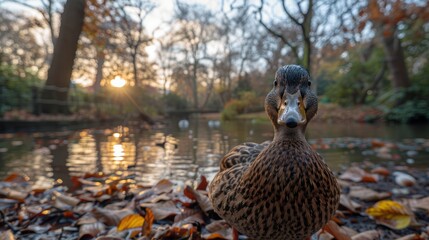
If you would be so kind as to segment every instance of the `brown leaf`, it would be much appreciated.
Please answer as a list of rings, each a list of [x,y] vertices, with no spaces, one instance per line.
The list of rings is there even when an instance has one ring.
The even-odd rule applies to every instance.
[[[189,195],[190,194],[191,194],[198,203],[201,209],[206,213],[209,211],[213,210],[213,208],[210,201],[208,197],[201,192],[196,190],[195,190],[189,186],[186,186],[185,191],[187,191]],[[188,195],[186,195],[190,198],[192,198],[188,196]]]
[[[151,195],[151,196],[144,199],[143,198],[141,202],[146,203],[156,203],[156,202],[172,200],[172,199],[171,195],[167,194],[163,193],[165,194],[157,195]]]
[[[347,180],[355,182],[377,182],[378,180],[378,176],[376,175],[367,173],[366,171],[358,167],[350,167],[350,168],[340,175],[339,178],[343,180]]]
[[[207,231],[211,232],[211,233],[215,232],[228,228],[230,228],[230,225],[224,220],[216,220],[218,221],[213,221],[209,224],[206,227]]]
[[[350,189],[349,196],[352,197],[358,198],[364,201],[372,201],[379,200],[387,198],[391,196],[391,194],[386,192],[377,192],[371,189],[365,187],[359,186],[351,186]]]
[[[223,220],[218,220],[220,221],[215,221],[206,226],[206,228],[210,233],[202,235],[203,239],[233,239],[233,232],[231,227]]]
[[[202,214],[200,210],[185,208],[182,212],[182,213],[175,216],[173,226],[177,226],[179,227],[186,224],[191,224],[197,222],[202,225],[206,222],[203,220],[204,216]]]
[[[55,201],[54,206],[60,209],[65,210],[70,209],[73,207],[77,206],[77,205],[80,201],[80,200],[74,197],[65,195],[59,192],[55,191],[54,190],[53,194],[55,197]]]
[[[341,194],[340,197],[340,205],[344,207],[352,212],[356,213],[360,211],[357,210],[361,208],[361,205],[358,203],[350,199],[351,198],[347,195]]]
[[[379,240],[381,236],[380,237],[380,233],[376,230],[368,230],[370,231],[366,231],[353,236],[352,235],[352,240]]]
[[[345,230],[344,230],[333,221],[331,220],[325,225],[323,229],[329,233],[333,236],[338,240],[351,240],[350,236],[348,236]]]
[[[422,237],[418,234],[411,234],[395,239],[396,240],[425,240],[428,238],[424,238]]]
[[[197,187],[196,189],[199,190],[203,190],[204,192],[207,188],[208,184],[208,182],[205,176],[201,176],[201,181]]]
[[[99,219],[107,225],[110,226],[117,226],[121,219],[126,216],[135,213],[132,210],[127,208],[119,210],[103,209],[104,208],[95,207],[93,211],[93,214]]]
[[[27,182],[31,179],[28,176],[19,174],[17,173],[11,173],[11,174],[7,176],[7,177],[2,180],[5,182],[13,182],[18,183]]]
[[[25,200],[25,199],[28,195],[28,193],[19,191],[9,188],[4,188],[0,189],[0,195],[4,195],[7,198],[16,200],[21,201],[21,202]]]
[[[387,169],[383,167],[377,167],[373,169],[372,168],[371,173],[376,174],[383,176],[388,176],[390,175],[390,171]]]
[[[92,222],[94,223],[90,223],[82,224],[79,229],[79,239],[93,238],[97,236],[100,233],[105,231],[105,226],[103,223],[99,222]]]
[[[173,188],[173,183],[169,180],[165,179],[161,179],[153,188],[153,190],[154,190],[156,194],[167,193],[171,192]]]
[[[410,207],[412,210],[423,209],[429,212],[429,197],[424,197],[426,198],[416,199],[405,199],[400,202]]]
[[[146,214],[144,220],[144,224],[142,228],[142,234],[145,236],[149,237],[151,233],[152,227],[152,225],[154,221],[154,215],[152,211],[148,208],[146,208]]]
[[[153,196],[155,193],[156,192],[152,189],[147,189],[145,190],[144,190],[138,193],[138,195],[136,197],[135,201],[139,201],[144,200],[148,198]]]
[[[157,229],[152,239],[176,239],[180,238],[181,239],[186,239],[195,231],[192,229],[192,225],[188,225],[185,227],[181,227],[183,228],[177,227],[173,227],[169,226],[165,227],[161,227]]]
[[[174,203],[175,202],[169,201],[165,201],[167,202],[151,203],[143,203],[139,206],[149,208],[152,210],[155,220],[161,220],[167,218],[171,216],[176,216],[174,215],[180,214],[180,209],[178,209]]]

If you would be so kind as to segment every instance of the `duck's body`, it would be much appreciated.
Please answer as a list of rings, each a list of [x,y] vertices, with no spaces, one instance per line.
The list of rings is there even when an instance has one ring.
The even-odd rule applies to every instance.
[[[306,124],[314,115],[317,110],[317,100],[315,109],[307,108],[313,100],[308,92],[302,94],[302,90],[293,80],[285,74],[283,86],[283,92],[277,89],[283,85],[275,83],[274,89],[268,94],[266,102],[266,110],[273,123],[275,130],[273,142],[260,144],[248,143],[236,147],[221,160],[221,169],[210,184],[209,195],[216,212],[241,233],[256,239],[276,239],[301,240],[307,238],[326,224],[336,211],[339,200],[339,188],[335,177],[319,154],[312,149],[305,139],[304,134]],[[303,103],[296,111],[286,108],[282,110],[281,104],[277,104],[285,99],[284,95],[288,95],[289,107],[293,105],[291,97],[299,98]],[[297,96],[296,91],[301,92],[302,97]],[[288,90],[288,86],[299,90]],[[279,77],[277,72],[276,81],[280,81]],[[306,115],[301,119],[300,114]],[[299,113],[300,109],[306,113]]]

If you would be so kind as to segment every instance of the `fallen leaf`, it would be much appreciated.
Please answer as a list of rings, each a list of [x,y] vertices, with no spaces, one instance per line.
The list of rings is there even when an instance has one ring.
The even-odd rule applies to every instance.
[[[83,203],[79,204],[73,208],[73,212],[80,214],[84,214],[85,213],[90,212],[92,211],[94,207],[94,203],[92,202],[85,202],[87,203]]]
[[[151,212],[150,208],[146,208],[146,214],[144,219],[144,223],[142,229],[142,235],[149,237],[150,233],[151,235],[152,225],[154,220],[154,216],[152,210]]]
[[[40,193],[52,188],[55,184],[54,180],[43,176],[40,176],[37,180],[37,181],[32,184],[31,189],[36,193]]]
[[[165,179],[161,179],[153,188],[153,190],[154,190],[156,194],[167,193],[171,192],[173,188],[173,183],[169,180]]]
[[[351,240],[350,236],[348,236],[346,231],[341,228],[338,224],[331,220],[322,228],[333,236],[338,240]]]
[[[55,191],[54,190],[53,194],[55,197],[55,201],[54,206],[60,209],[65,210],[71,209],[73,207],[77,206],[77,205],[80,201],[80,200],[74,197],[65,195],[59,192]]]
[[[231,227],[223,220],[218,220],[220,221],[214,221],[208,225],[207,224],[206,228],[210,233],[201,236],[205,239],[233,239],[233,232]]]
[[[173,226],[179,226],[179,227],[186,224],[191,224],[197,222],[201,225],[202,225],[205,223],[204,218],[200,210],[194,209],[185,208],[183,212],[182,213],[175,216]]]
[[[380,148],[385,146],[385,143],[379,140],[373,140],[371,143],[372,148]]]
[[[205,227],[210,232],[216,232],[227,228],[231,228],[229,224],[224,220],[216,220],[218,221],[213,221]]]
[[[48,232],[51,228],[52,226],[48,224],[49,225],[38,225],[32,224],[34,225],[29,225],[29,226],[21,230],[23,232],[28,232],[39,233],[43,233]]]
[[[381,236],[380,237],[380,233],[376,230],[368,230],[370,231],[366,231],[353,236],[352,235],[352,240],[379,240]]]
[[[94,216],[104,223],[109,226],[117,226],[122,218],[135,212],[127,208],[119,210],[104,209],[99,207],[95,207],[93,211]]]
[[[145,219],[140,215],[138,214],[132,214],[127,216],[126,216],[120,220],[119,225],[118,223],[117,229],[119,232],[127,229],[136,228],[142,227]]]
[[[393,172],[394,180],[395,178],[395,183],[401,186],[408,187],[414,186],[416,183],[417,182],[415,178],[408,174],[401,172]]]
[[[387,169],[383,167],[377,167],[373,169],[372,168],[371,173],[376,174],[383,176],[385,176],[385,177],[390,175],[390,171]]]
[[[429,197],[424,197],[426,198],[416,199],[406,199],[401,202],[403,203],[411,208],[412,210],[423,209],[429,212]]]
[[[343,173],[339,176],[340,179],[345,180],[349,180],[355,182],[360,182],[362,178],[366,173],[364,170],[358,167],[350,167]]]
[[[167,202],[151,203],[143,203],[139,205],[142,207],[149,208],[152,210],[155,220],[161,220],[167,218],[171,216],[176,216],[174,215],[180,214],[180,209],[178,209],[174,203],[175,202],[169,201],[165,201]]]
[[[187,225],[188,228],[182,227],[184,228],[176,227],[172,227],[168,226],[164,228],[158,228],[154,235],[152,239],[188,239],[189,237],[192,233],[192,225]]]
[[[79,229],[79,239],[83,239],[92,238],[96,237],[98,234],[105,231],[105,226],[103,223],[99,222],[94,222],[90,223],[82,224]]]
[[[374,201],[383,199],[387,198],[391,196],[391,194],[387,192],[377,192],[371,189],[365,187],[359,186],[351,186],[350,189],[349,196],[352,197],[358,198],[364,201]]]
[[[398,240],[426,240],[427,238],[420,236],[422,235],[416,234],[411,234],[395,239]]]
[[[25,192],[18,191],[10,188],[1,188],[0,191],[0,195],[4,195],[7,198],[16,200],[21,201],[21,202],[25,200],[25,199],[29,194]]]
[[[210,201],[208,197],[200,192],[194,189],[189,186],[186,186],[185,189],[186,193],[185,194],[188,198],[195,199],[198,203],[201,209],[206,213],[209,211],[213,210],[213,206],[212,206]],[[193,196],[188,196],[191,195]]]
[[[172,200],[172,198],[169,194],[163,193],[165,194],[157,195],[154,194],[140,201],[144,203],[148,202],[153,203],[154,203],[162,201],[165,201]]]
[[[12,173],[3,179],[4,182],[13,182],[18,183],[27,182],[31,179],[28,176],[16,173]]]
[[[362,206],[358,203],[350,199],[349,195],[341,194],[340,197],[340,205],[344,207],[352,212],[356,213],[361,207]]]
[[[152,197],[155,193],[156,192],[152,189],[147,189],[145,190],[144,190],[138,193],[138,195],[136,197],[135,201],[140,201],[145,200],[150,197]]]
[[[379,223],[393,229],[403,229],[409,226],[412,220],[413,216],[412,212],[408,208],[401,204],[397,202],[390,200],[384,200],[377,202],[373,207],[366,209],[366,213],[373,218]]]
[[[196,189],[199,190],[203,190],[204,192],[207,188],[208,184],[208,182],[205,176],[201,176],[201,180],[199,184]]]
[[[358,167],[350,167],[350,168],[340,175],[339,178],[343,180],[347,180],[355,182],[376,182],[378,181],[378,177],[377,175],[368,173],[364,170]]]

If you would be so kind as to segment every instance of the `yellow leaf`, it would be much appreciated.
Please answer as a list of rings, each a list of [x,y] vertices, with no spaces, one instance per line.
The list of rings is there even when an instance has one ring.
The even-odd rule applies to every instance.
[[[373,207],[367,209],[366,212],[368,215],[372,217],[379,223],[393,229],[403,229],[409,226],[411,222],[413,215],[411,211],[403,205],[397,202],[390,200],[385,200],[377,202]]]
[[[144,222],[144,218],[138,214],[132,214],[122,218],[117,227],[117,230],[120,231],[133,228],[142,227]]]

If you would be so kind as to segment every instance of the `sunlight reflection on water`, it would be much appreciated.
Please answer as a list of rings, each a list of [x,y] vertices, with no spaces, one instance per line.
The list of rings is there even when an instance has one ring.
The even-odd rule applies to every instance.
[[[155,130],[144,130],[125,126],[121,126],[105,129],[89,129],[72,132],[21,134],[0,134],[0,178],[13,172],[24,173],[34,180],[43,179],[55,180],[60,179],[70,186],[70,176],[78,176],[91,172],[103,172],[107,174],[120,171],[136,174],[146,184],[150,185],[162,178],[166,178],[176,181],[197,181],[202,174],[211,179],[218,170],[219,161],[225,153],[234,146],[245,141],[261,142],[271,138],[273,134],[270,124],[258,124],[247,121],[227,122],[218,127],[208,127],[206,119],[193,119],[188,129],[181,130],[174,121],[162,128]],[[317,124],[309,127],[310,143],[316,144],[322,137],[326,138],[321,142],[331,144],[350,142],[342,147],[325,149],[321,147],[318,151],[323,155],[332,169],[336,172],[342,165],[357,161],[371,160],[378,161],[372,156],[363,156],[361,147],[349,144],[368,144],[363,139],[377,137],[393,141],[427,136],[428,126],[416,130],[411,127],[378,125],[341,125]],[[414,156],[416,166],[427,167],[428,150],[420,147],[418,156]],[[343,136],[354,137],[353,139],[334,139]],[[402,163],[408,157],[402,155]]]

